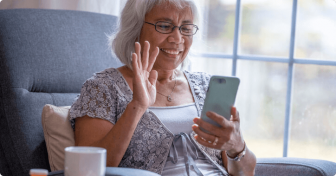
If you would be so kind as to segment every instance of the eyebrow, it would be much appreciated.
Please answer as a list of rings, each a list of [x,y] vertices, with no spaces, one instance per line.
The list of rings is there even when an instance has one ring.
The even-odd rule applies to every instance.
[[[160,21],[164,21],[171,22],[172,24],[173,20],[169,18],[159,18],[155,20]],[[184,20],[183,19],[182,24],[190,24],[193,22],[190,20]]]

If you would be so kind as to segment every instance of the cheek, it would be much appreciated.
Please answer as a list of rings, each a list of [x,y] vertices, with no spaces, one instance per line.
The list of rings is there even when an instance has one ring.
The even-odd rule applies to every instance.
[[[185,39],[185,46],[186,48],[190,48],[193,42],[193,38],[194,37],[190,36],[189,37]]]
[[[188,54],[191,46],[193,42],[193,38],[191,37],[187,37],[189,38],[185,38],[185,44],[184,42],[185,47],[184,45],[185,48],[183,49],[185,49],[182,57],[183,59],[184,60]]]
[[[186,42],[184,43],[185,47],[185,51],[189,51],[193,42],[193,40],[194,39],[190,38],[184,41]]]
[[[148,40],[150,43],[150,49],[152,52],[155,48],[160,46],[160,44],[164,42],[164,40],[158,36],[157,37],[153,36],[155,37],[148,38]]]

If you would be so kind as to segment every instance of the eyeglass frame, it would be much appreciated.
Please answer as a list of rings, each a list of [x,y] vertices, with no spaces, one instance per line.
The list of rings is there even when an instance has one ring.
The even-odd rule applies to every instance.
[[[165,34],[169,34],[173,32],[176,27],[178,27],[179,30],[182,35],[187,36],[192,36],[196,34],[199,29],[197,25],[193,24],[185,24],[181,25],[181,26],[176,26],[169,22],[163,21],[159,21],[155,23],[155,24],[144,21],[145,23],[150,24],[154,26],[155,26],[155,30],[160,33]],[[162,22],[171,24],[173,27],[171,31],[172,32],[167,33],[163,33],[157,30],[157,26],[156,28],[157,23],[160,23],[158,22]],[[188,35],[182,34],[181,29],[182,26],[183,26],[186,25],[194,25],[192,26],[196,28],[196,30],[192,35]]]

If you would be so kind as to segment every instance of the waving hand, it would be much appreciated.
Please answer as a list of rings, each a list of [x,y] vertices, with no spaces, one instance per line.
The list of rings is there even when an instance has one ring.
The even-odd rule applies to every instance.
[[[154,63],[159,52],[159,48],[157,46],[152,53],[149,53],[150,45],[148,41],[144,41],[144,48],[141,54],[141,47],[140,43],[136,42],[135,45],[135,53],[132,54],[133,79],[133,101],[135,101],[144,108],[148,108],[150,105],[154,104],[156,97],[156,89],[157,71],[152,70]]]

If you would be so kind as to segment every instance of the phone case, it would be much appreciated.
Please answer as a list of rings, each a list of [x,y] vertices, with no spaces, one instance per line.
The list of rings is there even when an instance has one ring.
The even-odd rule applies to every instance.
[[[239,78],[235,77],[219,76],[212,76],[210,80],[209,86],[207,91],[203,109],[201,115],[201,119],[202,119],[207,122],[216,126],[220,127],[220,125],[205,115],[207,111],[212,111],[217,113],[221,115],[227,119],[230,120],[231,114],[231,108],[234,104],[240,81]],[[202,130],[208,133],[210,133],[203,129]]]

